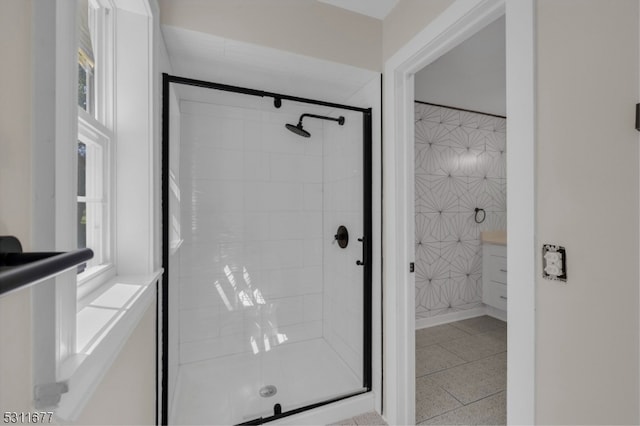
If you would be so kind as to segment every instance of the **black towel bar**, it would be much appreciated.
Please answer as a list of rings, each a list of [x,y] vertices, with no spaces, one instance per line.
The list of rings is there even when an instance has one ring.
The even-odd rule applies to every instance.
[[[23,253],[21,244],[18,239],[12,236],[0,236],[0,296],[10,292],[35,283],[86,262],[93,257],[93,251],[89,249],[79,249],[67,252],[35,252]]]

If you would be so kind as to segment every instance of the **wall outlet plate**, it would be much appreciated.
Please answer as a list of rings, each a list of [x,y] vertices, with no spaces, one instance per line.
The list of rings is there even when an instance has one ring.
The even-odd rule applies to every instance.
[[[565,282],[567,281],[567,273],[566,250],[564,247],[556,245],[544,244],[542,250],[542,258],[543,278],[550,280]]]

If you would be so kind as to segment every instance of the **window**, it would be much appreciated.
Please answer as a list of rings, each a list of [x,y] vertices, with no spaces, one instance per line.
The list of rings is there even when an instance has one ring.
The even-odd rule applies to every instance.
[[[110,183],[113,174],[112,163],[115,139],[109,118],[113,103],[113,85],[108,82],[113,57],[110,37],[112,24],[108,7],[99,2],[80,0],[77,4],[78,62],[78,132],[76,153],[77,175],[77,215],[76,224],[78,248],[91,248],[94,253],[93,259],[78,269],[79,298],[87,295],[114,273],[107,273],[113,261],[111,235],[113,217],[112,208],[113,193]]]
[[[95,32],[95,24],[90,26],[89,5],[88,0],[81,0],[76,3],[77,13],[78,53],[78,105],[88,113],[93,114],[94,110],[95,89],[94,72],[95,64],[92,32]],[[96,21],[92,19],[92,25]]]
[[[77,146],[77,204],[78,208],[77,229],[78,248],[91,248],[94,252],[94,257],[87,265],[87,271],[110,262],[109,237],[109,224],[110,214],[109,210],[110,190],[108,183],[110,150],[111,140],[107,132],[100,132],[97,127],[85,114],[80,114],[78,126],[79,130]]]
[[[97,257],[82,272],[68,271],[53,278],[54,282],[33,287],[33,345],[31,355],[33,362],[34,407],[54,411],[64,423],[75,421],[141,318],[153,306],[160,262],[155,249],[159,236],[157,209],[158,182],[155,178],[160,163],[158,122],[159,78],[153,55],[156,40],[160,40],[157,3],[149,0],[76,0],[60,2],[33,1],[34,63],[34,93],[39,93],[42,101],[34,103],[33,172],[33,184],[40,192],[33,200],[33,223],[38,237],[34,249],[65,251],[84,243],[95,251]],[[55,79],[51,78],[51,68],[56,69]],[[83,27],[87,36],[82,44]],[[116,67],[116,62],[127,66]]]
[[[94,70],[94,65],[93,60],[89,58],[89,55],[85,52],[83,48],[79,48],[78,57],[78,106],[92,115],[94,109],[93,102],[95,97]]]

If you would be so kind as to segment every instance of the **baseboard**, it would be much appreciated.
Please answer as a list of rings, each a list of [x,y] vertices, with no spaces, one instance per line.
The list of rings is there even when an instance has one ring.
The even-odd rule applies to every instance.
[[[472,318],[487,315],[506,322],[507,320],[507,312],[487,305],[483,305],[479,307],[466,310],[448,313],[427,318],[421,318],[416,320],[415,330],[416,330],[435,326]]]
[[[487,315],[486,305],[485,307],[484,305],[479,307],[466,310],[448,313],[427,318],[421,318],[416,320],[416,330],[419,329],[426,328],[448,323],[485,315]]]
[[[503,310],[501,310],[491,306],[486,306],[486,315],[490,316],[495,318],[506,322],[507,320],[507,312]]]

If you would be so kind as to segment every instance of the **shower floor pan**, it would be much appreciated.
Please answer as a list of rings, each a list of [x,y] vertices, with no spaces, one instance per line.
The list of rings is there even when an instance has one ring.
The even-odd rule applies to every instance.
[[[357,391],[362,390],[362,382],[323,338],[308,341],[282,345],[268,352],[255,355],[246,353],[187,364],[180,366],[170,424],[179,425],[205,424],[210,425],[229,425],[272,416],[274,404],[281,404],[283,413],[295,409]],[[266,386],[274,386],[277,390],[273,396],[261,396],[259,391]]]

